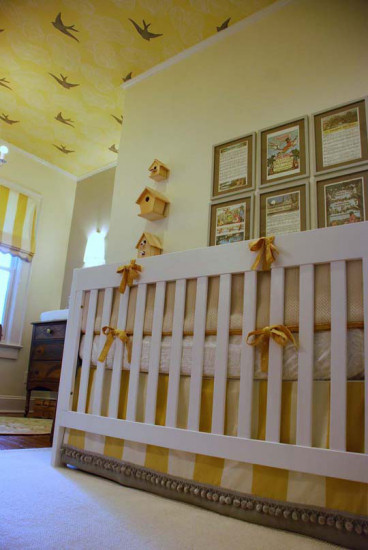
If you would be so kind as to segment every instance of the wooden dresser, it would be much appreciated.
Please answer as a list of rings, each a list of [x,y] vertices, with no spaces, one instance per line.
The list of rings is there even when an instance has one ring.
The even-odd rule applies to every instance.
[[[66,325],[66,321],[55,321],[51,322],[37,322],[33,323],[33,330],[28,373],[26,390],[27,389],[25,416],[28,416],[31,392],[35,390],[42,390],[56,392],[58,391],[60,376]]]

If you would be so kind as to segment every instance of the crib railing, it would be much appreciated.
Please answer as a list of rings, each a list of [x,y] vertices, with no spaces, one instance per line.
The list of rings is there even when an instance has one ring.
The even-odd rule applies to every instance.
[[[296,266],[300,267],[298,381],[296,445],[280,443],[282,390],[283,349],[271,339],[269,352],[266,430],[265,441],[251,439],[253,381],[254,375],[254,348],[246,344],[246,335],[256,327],[257,274],[251,269],[255,256],[249,251],[247,242],[176,253],[140,260],[144,271],[135,283],[138,287],[135,313],[132,357],[130,371],[126,420],[117,419],[124,344],[117,339],[113,365],[107,416],[101,415],[105,362],[97,362],[90,412],[86,414],[86,406],[98,292],[105,289],[101,326],[108,325],[110,321],[114,288],[119,286],[121,277],[116,271],[117,265],[75,271],[72,288],[70,314],[67,327],[54,441],[53,464],[60,464],[60,449],[65,428],[73,428],[96,434],[229,459],[363,482],[368,482],[368,406],[365,407],[365,453],[346,452],[347,382],[347,290],[346,261],[356,259],[362,259],[363,283],[365,350],[368,350],[368,221],[354,225],[324,229],[277,237],[276,242],[280,253],[271,271],[270,325],[284,323],[285,268]],[[314,330],[314,269],[318,263],[329,263],[331,282],[331,357],[330,436],[329,449],[312,448],[313,362]],[[243,336],[241,352],[237,436],[225,435],[227,368],[229,342],[232,274],[244,273]],[[208,279],[213,276],[220,276],[211,433],[200,432],[199,428],[206,328],[206,315]],[[192,362],[187,429],[177,428],[181,355],[182,351],[186,288],[187,279],[196,279],[197,284],[192,351]],[[175,281],[175,301],[173,318],[168,391],[165,426],[155,425],[156,409],[166,285],[170,281]],[[137,407],[147,288],[150,283],[156,285],[144,422],[137,422]],[[86,291],[90,292],[77,410],[71,411],[82,323],[83,299]],[[129,289],[119,297],[118,329],[126,329],[129,298]],[[368,399],[368,353],[365,353],[365,403]],[[99,345],[101,350],[106,338],[101,332]]]

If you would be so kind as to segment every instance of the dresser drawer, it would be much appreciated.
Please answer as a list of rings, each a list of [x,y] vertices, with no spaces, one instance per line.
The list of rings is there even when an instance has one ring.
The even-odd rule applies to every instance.
[[[36,343],[35,344],[31,351],[31,361],[37,361],[41,360],[44,361],[61,361],[62,359],[64,343],[63,341],[52,341],[48,342]]]
[[[29,374],[27,384],[27,390],[37,389],[37,387],[49,389],[51,391],[57,391],[59,383],[60,374],[61,368],[61,363],[54,361],[32,361],[29,368]]]
[[[66,325],[64,322],[59,324],[54,324],[50,326],[44,325],[36,325],[34,328],[34,340],[47,340],[60,339],[64,339],[65,335]]]

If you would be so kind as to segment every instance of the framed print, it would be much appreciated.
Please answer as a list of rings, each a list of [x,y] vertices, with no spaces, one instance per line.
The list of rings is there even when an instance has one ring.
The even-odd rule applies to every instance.
[[[299,232],[308,229],[308,222],[307,224],[308,212],[307,183],[297,185],[293,185],[266,192],[260,194],[260,237],[275,235],[280,235],[295,232]]]
[[[253,134],[221,144],[214,147],[214,164],[213,177],[212,198],[218,198],[225,196],[247,191],[254,188],[254,168],[255,138],[255,134]]]
[[[210,204],[210,232],[209,245],[213,246],[231,243],[251,239],[252,215],[252,196],[244,196],[234,199]]]
[[[368,170],[364,171],[327,179],[317,180],[317,205],[318,227],[330,227],[363,221],[367,220],[368,204]]]
[[[306,116],[301,118],[278,126],[262,130],[260,134],[260,185],[265,186],[298,179],[305,177],[309,174],[307,128],[308,125]]]
[[[343,167],[357,164],[368,160],[367,129],[366,99],[358,100],[358,101],[315,114],[314,119],[315,159],[315,167],[317,173],[339,169]]]

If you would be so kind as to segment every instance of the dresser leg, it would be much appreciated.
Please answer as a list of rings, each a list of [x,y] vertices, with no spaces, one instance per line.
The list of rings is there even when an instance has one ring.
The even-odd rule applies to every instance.
[[[24,417],[26,417],[28,416],[30,403],[31,391],[27,391],[26,400],[25,410]]]

